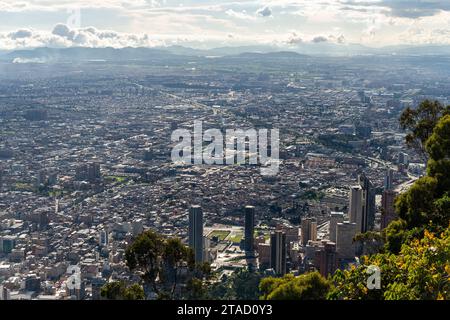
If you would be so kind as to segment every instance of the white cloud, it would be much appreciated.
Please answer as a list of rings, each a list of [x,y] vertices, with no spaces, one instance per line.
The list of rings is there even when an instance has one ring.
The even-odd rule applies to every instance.
[[[450,30],[450,1],[428,0],[421,1],[413,0],[244,0],[237,1],[213,0],[22,0],[15,1],[0,0],[0,49],[30,47],[50,45],[55,46],[152,46],[159,43],[200,44],[205,47],[230,44],[283,43],[287,46],[302,42],[313,42],[314,38],[322,36],[325,40],[335,43],[360,43],[373,46],[380,46],[407,43],[450,43],[446,30]],[[69,16],[68,9],[81,9],[81,28],[75,28],[68,20]],[[57,22],[64,23],[54,28]],[[89,25],[97,27],[91,29]]]
[[[11,39],[15,40],[23,38],[27,38],[31,36],[32,35],[32,31],[28,29],[21,29],[14,32],[12,32],[8,35]]]
[[[261,16],[263,17],[267,17],[272,16],[272,11],[270,7],[266,6],[267,7],[264,7],[260,9],[258,9],[256,13]]]
[[[304,40],[303,40],[302,36],[299,35],[295,32],[293,32],[288,35],[287,44],[292,45],[297,45],[303,43]]]
[[[317,36],[313,38],[312,41],[313,43],[317,43],[326,42],[329,40],[326,37],[322,36]]]
[[[228,9],[228,10],[224,12],[229,16],[234,18],[246,20],[254,20],[257,19],[253,16],[249,14],[244,10],[240,12],[236,11],[232,9]]]
[[[148,34],[138,34],[120,33],[113,31],[102,31],[92,27],[76,29],[71,29],[67,26],[63,24],[58,24],[53,28],[52,32],[41,32],[33,30],[19,30],[15,32],[5,33],[0,33],[0,40],[3,49],[13,49],[43,47],[75,47],[79,46],[86,47],[112,47],[116,48],[129,47],[151,47],[165,45],[164,41],[151,38]]]

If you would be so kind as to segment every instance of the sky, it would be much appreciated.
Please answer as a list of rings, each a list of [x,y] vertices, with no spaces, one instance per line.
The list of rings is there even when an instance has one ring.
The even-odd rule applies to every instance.
[[[374,47],[405,45],[450,44],[450,0],[256,0],[102,0],[0,0],[0,50],[7,50],[45,46],[56,47],[84,46],[89,47],[126,47],[181,45],[199,48],[250,45],[272,45],[284,48],[326,42],[344,45],[357,44]]]

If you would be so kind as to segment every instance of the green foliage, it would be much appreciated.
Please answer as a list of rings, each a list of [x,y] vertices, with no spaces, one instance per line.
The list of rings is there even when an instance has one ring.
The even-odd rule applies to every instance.
[[[427,224],[430,220],[434,220],[432,214],[434,211],[434,202],[437,191],[437,179],[427,176],[419,179],[413,184],[409,190],[399,195],[396,200],[395,205],[399,217],[406,221],[406,227],[409,229]]]
[[[261,299],[264,300],[324,300],[326,297],[331,285],[329,281],[323,277],[317,272],[313,272],[295,277],[292,275],[286,275],[281,278],[268,277],[263,279],[260,283],[260,290],[262,294]]]
[[[131,271],[139,271],[142,275],[143,281],[153,286],[155,293],[159,291],[156,285],[156,280],[161,270],[161,260],[160,258],[164,249],[164,240],[162,236],[152,231],[147,231],[138,236],[132,244],[132,245],[128,247],[125,253],[126,264]]]
[[[437,179],[438,183],[438,194],[439,196],[450,190],[450,115],[446,115],[438,122],[431,136],[426,143],[426,149],[430,157],[427,168],[428,175]]]
[[[187,290],[186,298],[190,300],[205,300],[207,297],[207,288],[203,285],[203,281],[197,278],[191,278],[187,283],[186,292]]]
[[[398,255],[390,253],[374,255],[370,257],[363,257],[362,264],[349,270],[337,271],[332,279],[334,286],[328,295],[328,299],[384,299],[388,300],[407,299],[450,299],[450,284],[449,280],[450,274],[450,227],[444,232],[438,236],[425,230],[423,239],[413,239],[403,245]],[[381,290],[369,290],[366,285],[367,277],[366,269],[371,265],[379,266],[381,273]]]
[[[379,232],[371,231],[367,231],[369,232],[361,233],[357,234],[353,239],[355,243],[360,243],[364,249],[365,254],[370,254],[379,252],[383,247],[384,239],[383,235]]]
[[[258,287],[262,277],[259,273],[255,272],[251,272],[246,269],[238,272],[232,279],[232,290],[234,291],[236,299],[241,300],[257,300],[260,294]]]
[[[450,190],[450,115],[445,115],[437,122],[433,132],[425,143],[429,158],[427,169],[428,175],[417,180],[411,188],[399,196],[396,200],[396,209],[400,217],[405,220],[407,229],[419,228],[431,224],[438,230],[442,230],[447,227],[450,220],[450,213],[448,201]],[[446,112],[450,112],[448,107]]]
[[[105,284],[102,288],[101,291],[101,296],[106,299],[111,300],[144,300],[145,296],[143,288],[138,284],[132,284],[131,286],[127,286],[124,281],[116,281]]]
[[[449,111],[449,107],[445,108],[442,104],[437,101],[424,100],[416,109],[407,108],[403,111],[400,117],[400,124],[403,129],[409,131],[406,137],[406,143],[410,146],[424,153],[425,151],[425,143],[431,135],[439,119]]]
[[[160,299],[169,299],[179,297],[177,287],[180,282],[182,270],[186,271],[184,276],[201,278],[209,272],[208,265],[204,265],[196,266],[194,260],[194,254],[192,250],[186,246],[178,238],[165,238],[159,234],[149,230],[139,235],[127,249],[125,253],[126,263],[130,270],[138,273],[141,277],[143,282],[147,285],[157,294]]]
[[[209,289],[208,296],[212,299],[221,299],[246,300],[258,300],[260,295],[259,284],[262,278],[261,274],[257,272],[252,272],[247,269],[243,269],[233,274],[221,282],[211,285]]]
[[[389,252],[396,254],[400,252],[402,244],[408,239],[409,235],[406,229],[406,222],[400,219],[391,222],[388,226],[383,232],[385,236],[385,249]]]

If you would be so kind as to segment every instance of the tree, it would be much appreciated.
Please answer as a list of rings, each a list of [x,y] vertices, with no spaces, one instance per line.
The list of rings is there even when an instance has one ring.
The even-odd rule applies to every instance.
[[[409,234],[406,228],[406,222],[401,219],[397,219],[399,220],[392,221],[383,232],[385,240],[385,249],[389,252],[396,254],[400,252],[402,244],[409,238]]]
[[[210,286],[208,292],[209,297],[213,299],[240,300],[258,300],[260,295],[259,286],[262,276],[259,272],[253,272],[245,268],[234,273],[220,282],[215,283]]]
[[[159,289],[156,280],[160,273],[161,269],[161,256],[164,249],[164,240],[161,235],[151,231],[146,231],[138,236],[134,241],[131,246],[128,247],[125,254],[126,263],[130,270],[140,272],[143,282],[149,285],[153,288],[154,292],[158,294],[160,290]]]
[[[260,294],[259,289],[259,284],[262,278],[261,274],[257,272],[252,272],[247,269],[243,269],[236,274],[232,277],[232,289],[234,292],[236,299],[241,300],[258,300]]]
[[[445,115],[437,122],[432,134],[425,143],[427,153],[429,154],[429,159],[427,169],[427,176],[418,179],[409,190],[401,194],[396,200],[395,207],[401,219],[405,220],[407,229],[418,228],[431,224],[438,230],[447,229],[450,218],[450,210],[448,210],[448,198],[450,194],[450,115]]]
[[[204,276],[207,269],[203,264],[199,270],[195,265],[192,249],[182,244],[180,240],[176,238],[165,238],[161,235],[149,230],[139,235],[127,249],[125,253],[126,263],[130,270],[139,274],[146,287],[151,289],[157,295],[159,299],[171,299],[181,296],[177,286],[181,280],[181,272],[185,270],[183,280],[186,281],[199,275]]]
[[[428,163],[427,170],[428,175],[437,179],[438,197],[450,191],[450,114],[441,118],[434,129],[433,133],[426,143],[426,150],[430,156],[430,159]]]
[[[331,286],[330,282],[317,272],[312,272],[295,277],[292,275],[286,275],[281,278],[268,277],[263,279],[260,283],[260,290],[262,294],[261,299],[264,300],[322,300],[326,299],[327,294]]]
[[[450,107],[444,107],[440,102],[436,101],[425,100],[415,109],[408,107],[402,113],[400,117],[400,124],[403,129],[408,131],[406,138],[406,143],[413,148],[425,155],[425,143],[431,135],[439,119],[444,115],[450,113]]]
[[[409,190],[399,195],[395,202],[395,207],[399,217],[405,221],[407,229],[411,229],[415,227],[426,225],[429,221],[433,219],[434,205],[434,200],[436,199],[437,187],[437,179],[427,176],[419,179],[411,186]]]
[[[182,244],[180,240],[175,238],[172,238],[165,241],[165,243],[162,254],[162,258],[165,264],[166,276],[171,284],[170,294],[173,296],[175,292],[178,281],[180,269],[182,268],[184,263],[188,265],[192,266],[194,262],[194,255],[193,251],[189,248]]]
[[[347,270],[340,270],[335,273],[332,279],[334,285],[328,295],[328,299],[349,299],[353,300],[360,299],[369,300],[373,299],[382,300],[409,300],[450,299],[450,227],[446,231],[437,236],[425,229],[423,239],[412,239],[403,244],[398,256],[391,253],[379,254],[368,257],[363,257],[361,265]],[[380,268],[381,282],[381,289],[368,290],[366,283],[368,276],[367,272],[368,266],[376,265]]]
[[[190,278],[192,279],[188,280],[186,289],[187,293],[187,299],[192,300],[205,300],[207,297],[207,288],[204,286],[203,281],[197,278]]]
[[[133,284],[128,287],[124,281],[114,281],[109,283],[108,283],[102,287],[101,292],[101,296],[109,300],[144,300],[145,296],[143,288],[138,284]]]
[[[354,238],[354,242],[360,245],[363,249],[366,254],[370,254],[379,252],[383,246],[383,244],[384,240],[382,235],[378,232],[372,231],[367,231],[369,232],[361,233],[357,234]]]

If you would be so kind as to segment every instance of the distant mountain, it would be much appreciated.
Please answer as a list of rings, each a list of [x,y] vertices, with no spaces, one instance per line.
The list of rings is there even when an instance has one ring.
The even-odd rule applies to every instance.
[[[372,54],[376,53],[376,49],[371,48],[358,44],[338,44],[329,42],[311,43],[301,43],[294,46],[290,48],[290,50],[299,53],[307,55],[328,56],[340,56],[363,55]]]
[[[261,46],[251,46],[221,47],[210,49],[195,49],[182,46],[178,46],[160,47],[160,48],[168,51],[174,54],[182,55],[199,56],[221,56],[236,55],[248,52],[257,53],[262,53],[275,52],[280,50],[280,48],[269,46],[259,45]]]
[[[427,46],[412,46],[391,48],[392,53],[394,53],[402,55],[416,55],[420,56],[431,55],[450,55],[450,45],[429,45]],[[388,50],[390,48],[384,48],[384,50]]]
[[[180,46],[175,46],[151,48],[133,48],[129,47],[120,49],[110,48],[89,48],[83,47],[61,48],[38,48],[25,50],[7,51],[0,51],[0,60],[19,63],[33,62],[38,63],[79,61],[77,62],[96,61],[141,61],[150,62],[154,61],[167,62],[185,61],[189,59],[195,59],[212,56],[233,59],[300,59],[310,56],[341,56],[390,55],[395,54],[409,56],[450,55],[450,46],[395,46],[380,48],[371,48],[356,44],[338,44],[327,42],[319,43],[300,43],[283,51],[278,47],[266,45],[256,46],[226,47],[210,49],[196,49]]]
[[[255,52],[248,52],[242,53],[237,56],[242,57],[247,57],[254,58],[252,57],[272,58],[291,58],[295,59],[297,58],[306,57],[307,55],[300,54],[296,52],[286,51],[278,51],[276,52],[261,53]]]
[[[53,62],[76,61],[90,61],[94,60],[101,61],[120,61],[141,60],[166,59],[173,54],[165,50],[150,48],[124,48],[120,49],[110,48],[94,48],[74,47],[72,48],[39,48],[28,50],[21,50],[10,52],[0,57],[2,59],[6,59],[15,62]]]

